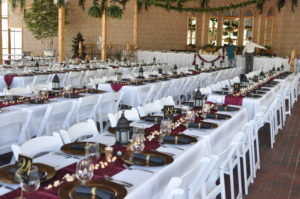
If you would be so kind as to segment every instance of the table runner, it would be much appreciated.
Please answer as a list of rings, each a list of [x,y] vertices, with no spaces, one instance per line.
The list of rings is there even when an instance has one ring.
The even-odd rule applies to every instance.
[[[227,105],[235,105],[242,106],[243,102],[243,98],[245,97],[241,96],[225,96],[225,101],[223,102]]]

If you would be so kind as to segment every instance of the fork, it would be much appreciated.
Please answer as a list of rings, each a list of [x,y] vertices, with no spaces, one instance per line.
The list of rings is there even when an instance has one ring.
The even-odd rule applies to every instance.
[[[154,174],[153,173],[155,172],[152,171],[140,168],[132,168],[128,166],[125,164],[123,164],[124,168],[125,168],[129,170],[138,170],[150,173]]]
[[[115,182],[119,184],[121,184],[126,187],[132,187],[133,185],[133,184],[123,181],[119,180],[116,180],[111,177],[107,175],[104,175],[105,180],[111,182]]]

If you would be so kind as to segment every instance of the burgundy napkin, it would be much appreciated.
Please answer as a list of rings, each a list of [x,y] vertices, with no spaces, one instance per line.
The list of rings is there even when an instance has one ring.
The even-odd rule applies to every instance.
[[[118,92],[123,86],[123,84],[119,83],[113,83],[112,82],[111,87],[115,92]]]
[[[6,75],[5,74],[4,79],[8,88],[10,88],[10,86],[13,80],[14,76],[15,75]]]
[[[236,96],[225,96],[225,104],[227,105],[232,104],[230,105],[235,105],[242,106],[243,100],[244,97],[242,96],[234,97]]]

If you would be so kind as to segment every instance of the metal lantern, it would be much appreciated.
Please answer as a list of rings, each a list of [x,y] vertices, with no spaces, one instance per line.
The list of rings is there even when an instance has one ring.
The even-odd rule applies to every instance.
[[[31,65],[33,68],[34,64],[34,60],[35,59],[31,58]]]
[[[178,68],[176,64],[174,66],[174,73],[177,73],[177,70]]]
[[[284,65],[282,63],[281,67],[281,71],[284,71]]]
[[[223,67],[223,60],[220,61],[220,66]]]
[[[138,74],[140,74],[137,76],[142,77],[144,76],[144,72],[143,67],[140,67],[139,72]]]
[[[202,69],[204,66],[204,62],[202,60],[201,65]]]
[[[57,74],[55,74],[52,81],[52,90],[59,90],[60,86],[59,88],[60,82],[59,78]]]
[[[153,60],[153,64],[157,63],[156,62],[156,58],[154,56]]]
[[[39,63],[37,61],[34,66],[34,69],[35,71],[39,71]]]
[[[163,74],[163,69],[161,68],[159,68],[158,71],[159,74]]]
[[[129,143],[130,127],[130,123],[125,117],[124,111],[123,111],[121,116],[117,123],[116,130],[116,144],[120,146],[125,146]]]
[[[199,70],[199,67],[197,63],[195,66],[195,70]]]
[[[215,66],[214,62],[212,62],[211,65],[213,68]]]
[[[196,90],[196,92],[194,94],[194,107],[197,108],[202,108],[204,100],[205,100],[205,95],[201,95],[203,94],[199,91],[201,90]]]
[[[275,66],[273,66],[272,71],[275,71]]]

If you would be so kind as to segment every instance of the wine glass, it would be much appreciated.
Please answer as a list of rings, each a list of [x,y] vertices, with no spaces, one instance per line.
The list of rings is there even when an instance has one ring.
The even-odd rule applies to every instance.
[[[77,161],[76,170],[76,178],[80,180],[82,185],[87,184],[85,183],[91,179],[92,179],[94,173],[93,172],[93,165],[92,161],[90,157],[88,157],[83,159],[78,162]]]
[[[171,133],[172,128],[171,130],[172,121],[169,119],[164,119],[161,121],[160,130],[161,134],[166,135],[170,135]]]
[[[188,109],[183,109],[182,114],[186,116],[184,118],[185,120],[184,125],[187,127],[189,123],[195,120],[195,112],[190,108],[186,108]]]
[[[32,166],[32,168],[31,168],[28,181],[24,181],[20,176],[19,169],[16,173],[16,177],[20,180],[21,192],[21,196],[16,198],[17,199],[25,199],[27,198],[23,197],[23,191],[28,192],[33,192],[37,190],[40,186],[40,177],[38,171],[38,167],[36,166]]]
[[[98,143],[87,143],[85,147],[85,149],[86,157],[90,157],[92,161],[93,162],[97,162],[95,161],[99,160],[100,156],[100,152],[99,145]]]
[[[141,152],[143,151],[145,146],[144,143],[144,129],[140,128],[134,128],[133,134],[132,137],[132,142],[131,147],[132,151],[137,152]]]

